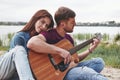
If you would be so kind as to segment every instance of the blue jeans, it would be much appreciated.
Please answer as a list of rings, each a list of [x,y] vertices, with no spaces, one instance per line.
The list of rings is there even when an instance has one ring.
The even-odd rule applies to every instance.
[[[16,46],[16,47],[8,52],[1,56],[0,57],[0,80],[15,80],[11,78],[16,72],[17,71],[19,78],[17,79],[24,80],[34,80],[32,74],[31,70],[30,69],[28,60],[27,55],[27,53],[25,49],[23,48],[25,47],[20,46]]]
[[[109,80],[107,78],[100,74],[100,73],[103,69],[104,67],[104,63],[103,59],[99,58],[94,58],[92,59],[87,61],[81,62],[75,67],[70,70],[69,71],[66,75],[64,80]]]

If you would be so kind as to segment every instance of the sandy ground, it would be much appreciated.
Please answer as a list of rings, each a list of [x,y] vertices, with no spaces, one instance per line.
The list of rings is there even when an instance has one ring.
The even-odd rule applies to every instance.
[[[105,67],[103,71],[101,73],[105,76],[110,80],[120,80],[120,69],[109,67]]]
[[[120,69],[109,67],[105,67],[101,73],[102,74],[108,78],[110,80],[120,80]],[[0,51],[0,54],[5,53],[2,51]]]

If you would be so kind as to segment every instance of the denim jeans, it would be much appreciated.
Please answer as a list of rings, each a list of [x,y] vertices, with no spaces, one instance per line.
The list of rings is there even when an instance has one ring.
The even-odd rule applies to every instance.
[[[17,70],[18,75],[20,80],[34,80],[32,74],[31,70],[30,69],[28,60],[27,55],[27,53],[25,49],[23,48],[25,47],[20,46],[16,46],[16,47],[8,52],[1,56],[0,57],[0,80],[10,80],[10,77],[11,79],[12,80],[13,80],[11,77],[14,76],[14,75]]]
[[[87,61],[81,62],[75,67],[70,70],[69,71],[66,75],[64,80],[109,80],[107,78],[100,74],[100,73],[104,67],[104,61],[100,58],[94,58],[92,59]]]

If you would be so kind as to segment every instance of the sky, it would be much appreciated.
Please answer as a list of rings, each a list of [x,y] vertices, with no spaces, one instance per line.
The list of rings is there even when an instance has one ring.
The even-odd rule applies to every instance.
[[[0,21],[25,21],[25,22],[29,21],[29,20],[37,10],[41,9],[45,9],[49,11],[53,16],[55,12],[61,6],[67,7],[75,11],[76,13],[76,22],[98,22],[113,21],[120,22],[120,0],[0,0]]]

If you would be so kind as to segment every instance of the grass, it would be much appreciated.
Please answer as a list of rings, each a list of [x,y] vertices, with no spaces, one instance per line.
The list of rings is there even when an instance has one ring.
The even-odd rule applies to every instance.
[[[14,34],[15,33],[10,33],[6,35],[2,35],[0,38],[0,50],[8,50],[10,42]]]
[[[104,43],[101,44],[101,45],[97,47],[93,53],[89,56],[86,58],[89,59],[93,57],[100,57],[104,59],[105,63],[107,66],[111,66],[116,68],[120,68],[120,46],[116,44],[112,43],[114,44],[107,44],[107,45]]]

